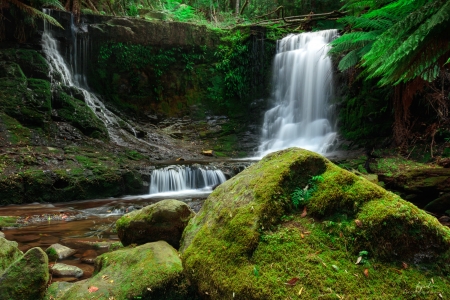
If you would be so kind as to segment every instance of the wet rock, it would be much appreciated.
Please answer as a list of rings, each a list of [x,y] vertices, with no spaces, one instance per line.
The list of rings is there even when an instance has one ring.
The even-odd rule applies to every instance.
[[[49,279],[48,260],[47,256],[43,250],[39,248],[32,248],[5,270],[3,274],[0,275],[0,299],[15,299],[32,300],[41,299],[47,287],[47,283]]]
[[[69,247],[76,249],[106,249],[110,247],[110,245],[114,242],[110,241],[102,241],[97,238],[68,238],[61,240],[61,242]]]
[[[446,211],[450,209],[450,193],[446,193],[434,200],[427,204],[424,208],[424,210],[435,213],[443,214]]]
[[[0,273],[21,256],[24,254],[19,250],[17,242],[13,241],[9,241],[4,238],[0,237]]]
[[[51,267],[51,271],[53,275],[53,276],[64,277],[74,277],[78,278],[82,276],[83,276],[83,270],[78,267],[61,263],[56,263]]]
[[[116,223],[118,235],[123,245],[126,246],[133,243],[140,244],[162,240],[166,241],[175,248],[179,248],[179,242],[184,229],[189,221],[195,214],[186,203],[176,200],[163,200],[161,201],[125,215],[120,218]]]
[[[176,250],[164,241],[149,243],[133,248],[127,248],[104,254],[98,257],[95,266],[95,271],[96,275],[91,278],[71,284],[54,283],[49,287],[46,296],[48,300],[52,297],[69,300],[88,299],[94,296],[98,299],[135,299],[139,298],[148,299],[189,299],[186,289],[178,289],[174,287],[179,284],[182,279],[181,274],[183,269],[181,261]],[[92,286],[99,288],[94,295],[87,290]]]
[[[46,249],[46,253],[48,254],[51,259],[57,258],[59,259],[63,259],[71,256],[76,253],[76,250],[70,248],[57,243],[52,245],[48,248]]]
[[[81,256],[80,261],[85,263],[94,264],[95,260],[97,256],[97,252],[94,250],[87,250],[82,254],[82,258]]]

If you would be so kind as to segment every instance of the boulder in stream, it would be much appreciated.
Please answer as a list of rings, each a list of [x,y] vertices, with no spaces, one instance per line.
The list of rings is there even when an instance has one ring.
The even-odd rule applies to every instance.
[[[63,277],[74,277],[78,278],[82,276],[83,276],[83,270],[78,267],[61,263],[56,263],[51,267],[51,271],[54,276]]]
[[[375,296],[384,299],[391,299],[418,293],[418,298],[450,297],[448,273],[450,269],[448,263],[450,239],[450,229],[443,226],[433,217],[396,195],[365,179],[338,167],[325,158],[315,153],[297,148],[291,148],[267,155],[262,160],[221,185],[212,192],[197,215],[191,219],[184,232],[181,247],[184,271],[190,282],[198,289],[200,296],[210,299],[292,299],[300,297],[307,299],[330,298],[366,299]],[[418,283],[428,288],[422,295],[417,289]]]
[[[46,299],[63,299],[68,300],[89,299],[93,297],[99,299],[188,299],[185,283],[182,279],[182,264],[176,250],[164,241],[159,241],[132,248],[126,248],[101,255],[96,259],[94,277],[71,284],[58,282],[51,285],[46,294]]]
[[[180,244],[180,240],[184,229],[189,221],[195,214],[186,203],[172,199],[158,202],[127,214],[123,216],[116,222],[118,235],[123,245],[138,244],[138,245],[156,241],[164,240],[174,247],[178,249]]]
[[[70,248],[65,246],[58,243],[56,243],[47,248],[46,251],[50,259],[63,259],[71,256],[77,252],[76,250]]]
[[[42,297],[45,292],[49,278],[48,261],[47,256],[43,250],[37,247],[36,247],[29,250],[21,257],[13,263],[2,273],[0,271],[0,299],[12,299],[31,300],[42,299]]]

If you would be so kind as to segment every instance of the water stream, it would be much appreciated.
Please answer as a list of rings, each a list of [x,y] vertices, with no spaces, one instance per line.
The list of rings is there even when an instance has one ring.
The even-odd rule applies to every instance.
[[[333,95],[332,61],[327,55],[330,48],[329,43],[338,36],[337,30],[318,31],[299,34],[291,34],[281,40],[277,41],[277,53],[275,57],[273,66],[272,99],[275,105],[265,113],[262,134],[261,143],[258,149],[258,156],[261,157],[269,153],[294,146],[306,149],[323,154],[327,152],[335,139],[336,134],[332,119],[332,110],[329,102]]]

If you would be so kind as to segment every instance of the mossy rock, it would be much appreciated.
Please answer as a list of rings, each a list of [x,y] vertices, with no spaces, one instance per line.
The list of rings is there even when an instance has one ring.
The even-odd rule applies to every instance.
[[[47,292],[45,299],[89,299],[93,296],[97,299],[185,299],[189,299],[188,295],[187,288],[182,282],[182,264],[177,251],[164,241],[159,241],[132,248],[126,248],[101,255],[96,259],[95,266],[95,274],[92,278],[75,283],[71,285],[61,285],[57,283],[52,284]],[[96,287],[99,289],[92,293],[89,292],[89,287]]]
[[[29,78],[44,79],[49,80],[49,67],[47,62],[41,54],[34,50],[22,49],[0,49],[0,61],[10,61],[18,64],[26,77]]]
[[[0,274],[15,261],[23,255],[23,253],[18,249],[18,245],[17,242],[13,241],[9,241],[4,238],[0,237]]]
[[[118,235],[123,245],[126,246],[132,244],[143,244],[163,240],[167,242],[175,248],[179,248],[182,233],[189,221],[195,214],[186,203],[178,200],[171,199],[167,199],[145,207],[122,216],[116,223]]]
[[[47,255],[45,253],[41,248],[36,247],[29,250],[20,258],[8,267],[0,276],[0,299],[16,299],[31,300],[42,299],[46,289],[49,278],[48,261]]]
[[[395,195],[368,181],[338,167],[320,155],[296,148],[290,148],[267,156],[220,186],[208,197],[199,213],[190,221],[184,233],[181,248],[185,273],[201,294],[216,299],[276,299],[297,298],[300,293],[306,299],[329,298],[363,299],[379,295],[381,299],[408,298],[433,299],[438,292],[445,298],[450,296],[447,285],[450,230],[440,225],[436,219]],[[321,176],[323,181],[318,182],[305,210],[297,211],[291,203],[291,195],[296,187],[303,189],[310,185],[312,176]],[[371,257],[363,265],[355,264],[360,251],[367,251]],[[417,284],[431,284],[433,292],[416,290]]]
[[[85,103],[61,91],[60,91],[54,101],[54,105],[56,110],[57,116],[55,116],[77,128],[85,135],[95,138],[107,138],[107,131],[104,124]]]

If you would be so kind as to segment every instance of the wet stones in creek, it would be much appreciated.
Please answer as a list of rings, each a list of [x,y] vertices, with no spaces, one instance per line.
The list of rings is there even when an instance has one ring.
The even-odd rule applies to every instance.
[[[76,253],[76,250],[70,248],[57,243],[52,245],[46,249],[46,253],[47,253],[50,259],[63,259],[71,256]]]
[[[156,203],[143,208],[143,209],[134,211],[123,216],[116,222],[118,235],[123,245],[126,246],[133,243],[138,244],[143,244],[163,240],[167,242],[174,247],[178,249],[180,244],[180,240],[185,227],[189,221],[195,214],[186,203],[176,200],[163,200]]]
[[[83,276],[83,270],[78,267],[61,263],[55,263],[51,268],[51,269],[53,276],[66,277],[74,277],[78,278],[82,276]]]

